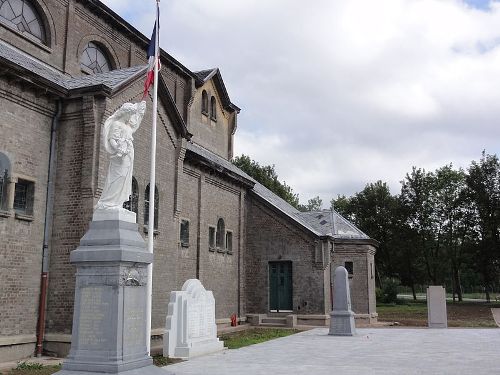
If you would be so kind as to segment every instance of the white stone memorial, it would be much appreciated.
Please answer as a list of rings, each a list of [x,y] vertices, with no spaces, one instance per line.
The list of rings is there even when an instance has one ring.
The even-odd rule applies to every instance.
[[[168,314],[166,320],[166,330],[163,339],[163,355],[173,358],[179,358],[188,359],[195,356],[211,353],[223,350],[223,342],[217,338],[217,329],[215,319],[215,301],[212,291],[207,291],[198,279],[189,279],[184,284],[181,291],[172,291],[168,308]]]
[[[335,269],[334,280],[334,290],[333,309],[330,315],[330,326],[329,335],[340,336],[352,336],[356,334],[354,317],[354,313],[351,308],[350,290],[347,270],[344,267],[340,266]]]
[[[446,295],[445,288],[441,286],[429,286],[427,289],[427,296],[428,318],[428,328],[447,328],[447,316],[446,299]]]

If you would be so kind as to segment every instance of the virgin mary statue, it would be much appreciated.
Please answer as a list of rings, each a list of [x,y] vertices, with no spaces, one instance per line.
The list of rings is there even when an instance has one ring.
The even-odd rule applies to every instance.
[[[95,209],[109,209],[116,210],[123,209],[123,203],[128,200],[131,192],[134,156],[133,138],[133,134],[139,127],[145,112],[147,102],[143,101],[139,103],[125,103],[105,121],[102,133],[102,137],[105,149],[111,155],[108,170],[106,181],[100,198]]]

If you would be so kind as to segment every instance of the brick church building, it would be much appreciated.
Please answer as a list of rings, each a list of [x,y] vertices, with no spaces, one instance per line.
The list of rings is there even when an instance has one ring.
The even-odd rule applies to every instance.
[[[19,359],[33,354],[37,348],[49,353],[66,355],[71,339],[75,270],[69,262],[69,255],[86,231],[105,181],[108,157],[101,143],[101,128],[106,118],[126,101],[140,101],[145,76],[148,39],[98,0],[0,0],[0,232],[0,361]],[[162,69],[160,73],[157,144],[157,186],[149,187],[149,161],[152,100],[148,99],[145,119],[135,135],[135,160],[131,199],[125,206],[136,213],[139,230],[144,237],[154,235],[154,257],[152,330],[153,338],[159,340],[163,334],[170,291],[179,289],[188,278],[197,278],[215,295],[217,324],[227,324],[234,313],[240,321],[261,321],[262,316],[293,315],[300,324],[328,324],[332,293],[331,269],[344,264],[350,274],[353,309],[359,319],[376,321],[375,300],[374,259],[377,243],[334,211],[299,212],[231,163],[239,108],[231,100],[218,68],[194,72],[161,50]],[[147,233],[148,198],[151,187],[156,191],[154,233]]]

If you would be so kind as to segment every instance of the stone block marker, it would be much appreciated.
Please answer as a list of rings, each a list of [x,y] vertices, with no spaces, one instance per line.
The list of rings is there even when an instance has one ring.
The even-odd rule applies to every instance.
[[[445,288],[441,286],[429,286],[427,289],[427,296],[428,318],[428,328],[447,328],[447,316],[446,299],[446,295]]]
[[[146,321],[146,309],[147,265],[153,261],[153,254],[147,252],[144,241],[138,231],[138,226],[135,222],[135,214],[127,211],[107,210],[96,210],[88,231],[82,238],[79,247],[71,253],[70,260],[77,268],[71,350],[57,375],[79,375],[108,373],[126,375],[165,375],[165,371],[153,365],[152,359],[147,352]]]
[[[340,266],[335,269],[334,280],[334,292],[333,309],[331,314],[329,335],[340,336],[352,336],[356,334],[354,317],[354,313],[351,308],[350,287],[349,288],[348,272],[344,267]]]
[[[196,356],[215,352],[223,350],[223,342],[217,338],[217,329],[215,319],[215,301],[212,291],[207,291],[198,279],[189,279],[184,284],[181,291],[172,291],[170,297],[170,302],[168,306],[168,314],[166,320],[166,329],[163,342],[163,355],[174,358],[180,358],[187,359]]]

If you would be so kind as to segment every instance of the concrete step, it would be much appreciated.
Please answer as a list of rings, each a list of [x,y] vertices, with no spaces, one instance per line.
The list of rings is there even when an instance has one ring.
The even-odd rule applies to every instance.
[[[288,325],[281,323],[264,323],[264,322],[259,325],[261,328],[262,326],[269,327],[285,327]]]
[[[268,318],[263,318],[261,322],[262,322],[262,324],[268,323],[266,324],[275,324],[286,325],[287,323],[287,322],[286,318],[274,317],[266,317]]]

